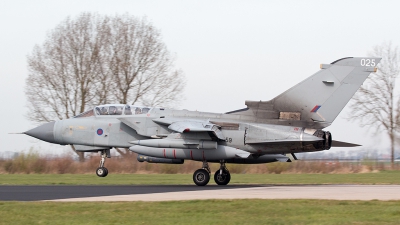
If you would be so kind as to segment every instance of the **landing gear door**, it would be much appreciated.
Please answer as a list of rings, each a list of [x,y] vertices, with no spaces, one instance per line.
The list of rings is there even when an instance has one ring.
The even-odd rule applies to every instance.
[[[97,146],[108,146],[109,142],[109,137],[111,124],[110,124],[105,121],[103,121],[99,120],[101,121],[96,121],[94,124],[94,145]]]

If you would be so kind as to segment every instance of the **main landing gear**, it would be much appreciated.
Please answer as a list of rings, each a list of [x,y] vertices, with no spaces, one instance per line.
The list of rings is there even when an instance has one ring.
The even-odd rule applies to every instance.
[[[193,176],[193,180],[195,184],[199,186],[203,186],[207,185],[210,179],[210,175],[211,171],[210,169],[207,161],[203,161],[203,164],[202,169],[199,169],[194,172]]]
[[[230,181],[231,177],[229,172],[225,165],[225,163],[226,162],[222,161],[220,163],[220,169],[215,172],[214,177],[214,181],[219,185],[227,185]]]
[[[202,168],[195,171],[193,175],[193,180],[195,184],[199,186],[203,186],[207,185],[210,179],[210,177],[211,171],[207,161],[203,161],[203,163]],[[225,165],[225,164],[224,160],[220,160],[220,169],[215,172],[214,177],[214,181],[219,185],[227,185],[230,181],[231,177],[229,172]]]
[[[108,169],[104,167],[106,157],[109,158],[111,158],[110,154],[110,150],[109,149],[107,150],[102,150],[101,153],[101,158],[99,166],[96,170],[96,172],[97,176],[102,177],[106,177],[108,174]]]

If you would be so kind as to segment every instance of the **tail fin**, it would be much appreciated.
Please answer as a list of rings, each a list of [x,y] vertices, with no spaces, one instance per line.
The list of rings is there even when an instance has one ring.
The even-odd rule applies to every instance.
[[[321,64],[321,70],[298,84],[269,101],[263,102],[246,101],[246,105],[253,111],[273,111],[279,114],[279,119],[283,119],[320,122],[327,124],[332,123],[372,71],[376,73],[376,67],[382,58],[364,57],[349,57],[337,60],[329,64]]]

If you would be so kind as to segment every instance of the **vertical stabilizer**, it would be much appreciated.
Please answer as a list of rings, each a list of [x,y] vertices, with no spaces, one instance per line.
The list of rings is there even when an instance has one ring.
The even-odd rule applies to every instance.
[[[269,101],[268,103],[273,105],[274,110],[281,112],[295,112],[300,113],[300,120],[309,121],[332,123],[372,71],[376,73],[376,66],[382,58],[364,57],[349,57],[334,61],[330,64],[321,64],[321,70],[310,77]]]
[[[376,72],[378,64],[382,58],[370,57],[347,57],[335,61],[330,64],[321,64],[319,71],[298,84],[269,101],[246,101],[247,108],[228,112],[227,114],[239,115],[243,118],[254,118],[254,121],[263,122],[267,120],[271,123],[283,125],[300,126],[321,129],[330,125],[350,100],[362,84],[372,72]]]

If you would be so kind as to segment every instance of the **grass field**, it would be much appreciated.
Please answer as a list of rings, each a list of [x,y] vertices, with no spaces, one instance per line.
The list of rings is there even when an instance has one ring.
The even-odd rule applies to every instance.
[[[195,201],[139,202],[90,202],[68,203],[44,202],[0,202],[0,224],[175,224],[315,224],[400,224],[400,201],[340,201],[318,200],[197,200]],[[179,184],[193,184],[191,174],[110,174],[105,178],[100,178],[93,174],[0,174],[0,185],[110,185]],[[400,171],[383,171],[376,173],[326,174],[232,174],[231,184],[372,184],[400,184]],[[215,184],[211,180],[209,184]]]
[[[201,200],[203,201],[162,202],[96,203],[85,202],[75,203],[27,202],[0,202],[0,224],[175,224],[225,224],[343,224],[400,224],[400,201],[338,201],[316,200]]]
[[[342,201],[320,200],[260,200],[211,200],[152,202],[90,202],[68,203],[44,202],[0,202],[0,224],[175,224],[315,224],[400,224],[400,201]],[[0,185],[144,185],[193,184],[192,174],[110,174],[105,178],[100,178],[93,174],[0,174]],[[382,171],[375,173],[325,174],[232,174],[231,184],[284,184],[288,185],[301,184],[400,184],[400,171]],[[210,184],[215,184],[211,179]]]
[[[0,185],[145,185],[188,184],[193,184],[192,178],[192,174],[114,174],[110,173],[107,177],[103,178],[98,177],[94,174],[0,174]],[[231,184],[400,184],[400,171],[382,171],[375,173],[361,173],[339,174],[232,174]],[[212,179],[209,184],[214,184]]]

